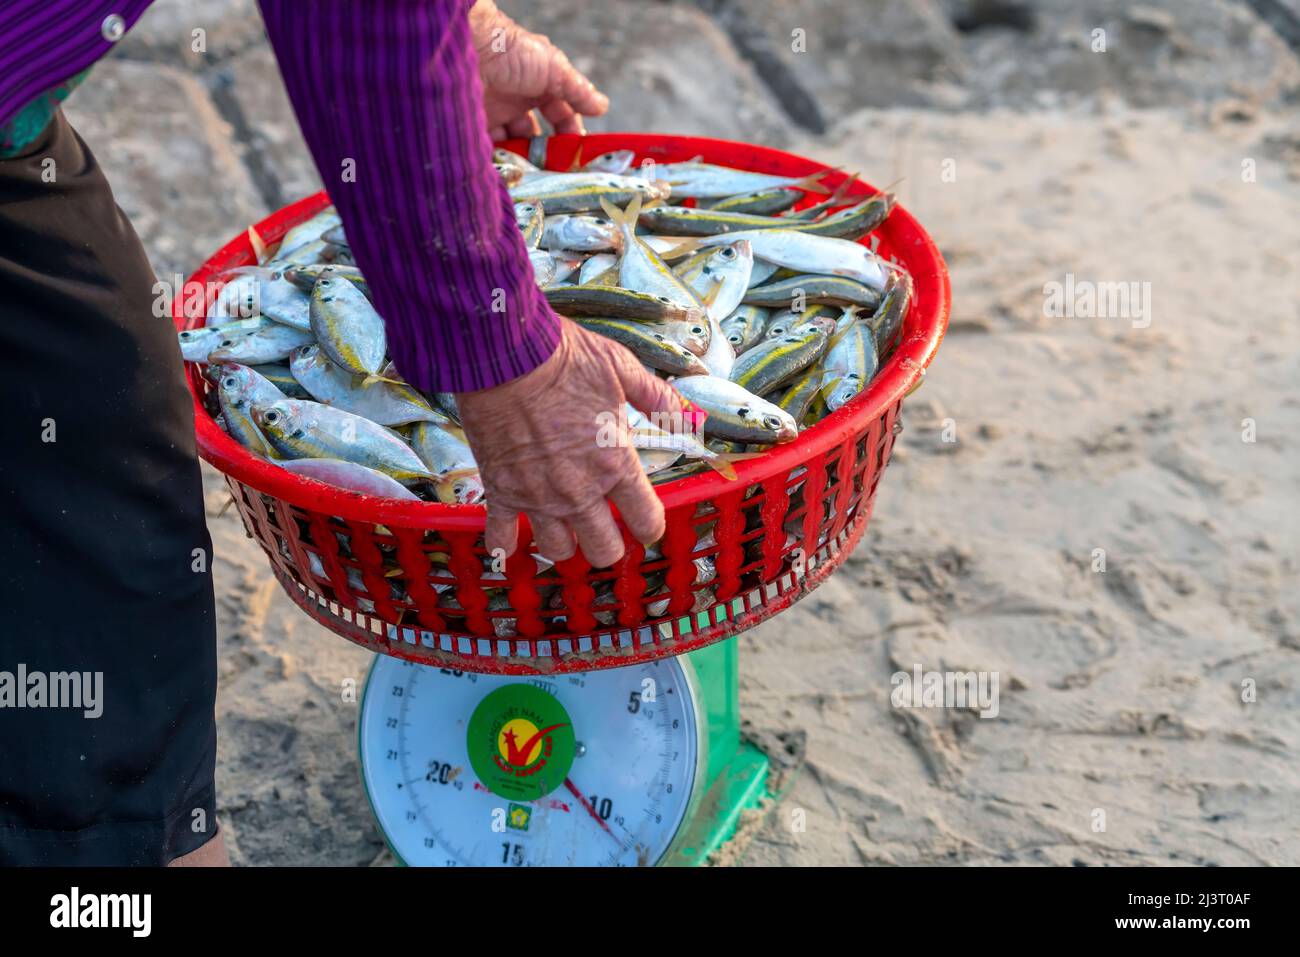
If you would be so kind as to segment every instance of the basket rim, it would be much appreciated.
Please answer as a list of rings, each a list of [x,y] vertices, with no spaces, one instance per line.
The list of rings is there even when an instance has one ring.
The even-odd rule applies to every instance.
[[[951,305],[951,286],[947,266],[936,244],[912,215],[899,204],[881,229],[889,236],[891,250],[909,270],[916,286],[913,301],[898,346],[865,391],[840,409],[803,431],[796,440],[735,464],[738,480],[730,481],[713,472],[689,476],[653,488],[667,509],[709,500],[726,491],[744,488],[790,470],[840,443],[899,402],[921,382],[946,333]],[[228,478],[296,506],[348,520],[413,528],[440,528],[453,531],[483,531],[487,507],[382,498],[354,492],[301,476],[255,456],[223,431],[202,404],[199,365],[186,362],[187,380],[194,406],[198,454]],[[745,169],[803,176],[818,171],[832,172],[826,184],[836,186],[848,177],[824,164],[782,150],[723,139],[658,134],[614,132],[549,136],[546,168],[566,169],[580,153],[589,157],[610,150],[632,148],[642,160],[663,157],[664,163],[697,156]],[[198,317],[186,316],[187,292],[196,283],[207,285],[234,267],[251,264],[252,244],[246,231],[220,248],[189,277],[173,298],[172,315],[177,330],[196,327]],[[322,191],[285,206],[251,227],[268,243],[277,242],[289,228],[331,204],[327,193]],[[527,156],[529,141],[517,138],[496,145]],[[846,199],[868,195],[876,189],[861,178]]]

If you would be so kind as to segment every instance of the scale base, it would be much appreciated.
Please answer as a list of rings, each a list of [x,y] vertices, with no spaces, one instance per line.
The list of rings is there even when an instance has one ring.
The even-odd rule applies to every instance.
[[[764,814],[764,807],[772,805],[774,796],[769,793],[767,785],[770,763],[766,754],[753,744],[743,740],[732,758],[716,777],[700,801],[678,842],[662,862],[660,866],[699,866],[722,861],[711,861],[736,833],[745,819],[755,813]]]
[[[680,838],[662,862],[661,866],[725,866],[739,864],[751,839],[788,790],[803,763],[806,737],[803,731],[779,733],[757,731],[745,721],[742,727],[742,737],[732,758],[715,777],[700,801]]]

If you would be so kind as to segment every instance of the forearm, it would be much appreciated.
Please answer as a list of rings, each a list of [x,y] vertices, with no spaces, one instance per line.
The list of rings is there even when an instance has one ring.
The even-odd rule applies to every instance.
[[[403,377],[429,391],[469,391],[497,385],[530,371],[553,353],[558,339],[558,321],[537,289],[508,195],[490,161],[491,145],[484,126],[481,87],[467,19],[469,0],[260,0],[268,32],[306,140],[344,223],[357,264],[368,277],[377,307],[386,320],[392,354]]]

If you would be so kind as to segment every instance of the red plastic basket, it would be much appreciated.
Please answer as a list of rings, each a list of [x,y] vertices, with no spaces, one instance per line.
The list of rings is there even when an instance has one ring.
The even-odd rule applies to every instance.
[[[866,392],[789,443],[736,465],[739,481],[708,472],[657,487],[665,507],[667,532],[655,557],[624,531],[627,553],[612,569],[593,569],[580,555],[540,571],[531,545],[519,549],[493,577],[485,564],[484,507],[375,499],[298,476],[252,455],[220,429],[201,401],[211,386],[194,365],[187,366],[200,454],[224,474],[249,535],[259,541],[288,596],[325,627],[376,652],[461,670],[515,674],[554,673],[617,666],[692,650],[742,631],[786,608],[824,580],[862,536],[896,435],[902,398],[919,382],[944,336],[951,302],[946,265],[934,243],[905,209],[897,208],[873,237],[882,256],[894,257],[912,273],[916,291],[897,346]],[[614,149],[633,149],[639,161],[673,162],[695,157],[739,168],[799,177],[827,167],[775,149],[713,139],[613,133],[550,138],[546,167],[567,170],[580,147],[585,158]],[[290,205],[255,226],[268,245],[329,204],[324,192]],[[216,253],[187,283],[215,284],[230,269],[255,262],[251,241],[243,234]],[[187,316],[183,289],[172,306],[180,330],[202,324],[202,316]],[[703,584],[695,560],[712,558],[715,574]],[[698,546],[699,533],[712,527],[714,544]],[[859,182],[847,199],[875,191]],[[823,181],[832,188],[845,180],[838,172]],[[505,145],[523,154],[528,144],[518,141]]]

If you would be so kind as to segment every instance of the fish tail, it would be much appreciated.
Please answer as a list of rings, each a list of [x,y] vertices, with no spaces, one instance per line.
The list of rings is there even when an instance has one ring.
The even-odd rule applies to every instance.
[[[621,210],[606,198],[602,197],[600,201],[602,208],[613,223],[620,228],[635,231],[642,206],[641,195],[637,194],[632,197],[625,209]]]
[[[708,460],[711,467],[729,481],[737,481],[738,475],[733,464],[722,455],[717,458]]]
[[[857,183],[860,172],[854,172],[825,200],[820,204],[828,208],[832,208],[837,205],[841,205],[851,188]]]
[[[739,478],[733,463],[759,457],[764,453],[754,452],[734,452],[732,453],[720,453],[715,457],[707,460],[710,466],[729,481],[734,481]]]
[[[821,184],[820,180],[833,173],[842,171],[840,166],[830,169],[817,172],[800,179],[791,184],[792,187],[821,195],[829,194],[831,190]]]

